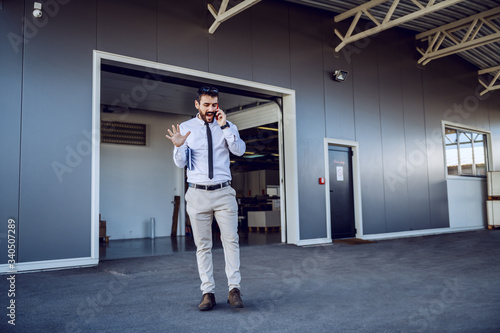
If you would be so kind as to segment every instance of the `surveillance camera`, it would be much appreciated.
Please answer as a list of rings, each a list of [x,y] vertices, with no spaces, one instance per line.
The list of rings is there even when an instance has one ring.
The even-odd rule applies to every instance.
[[[33,10],[33,16],[37,18],[43,17],[42,16],[42,11],[38,9],[34,9],[36,10]]]

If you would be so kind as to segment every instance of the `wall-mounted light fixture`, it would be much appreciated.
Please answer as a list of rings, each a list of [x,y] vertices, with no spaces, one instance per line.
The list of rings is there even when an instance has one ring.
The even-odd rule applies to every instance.
[[[43,14],[41,10],[42,8],[42,4],[39,2],[34,2],[34,6],[33,15],[34,17],[38,18],[42,17],[42,13]]]
[[[344,82],[349,74],[349,72],[348,71],[340,70],[336,70],[333,74],[333,79],[336,81],[340,82]]]

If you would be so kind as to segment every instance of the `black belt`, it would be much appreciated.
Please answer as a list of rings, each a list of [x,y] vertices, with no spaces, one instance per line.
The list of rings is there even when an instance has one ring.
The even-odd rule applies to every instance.
[[[231,185],[231,183],[230,181],[226,181],[226,182],[218,184],[212,185],[202,185],[190,183],[187,185],[192,188],[205,190],[210,191],[220,189]]]

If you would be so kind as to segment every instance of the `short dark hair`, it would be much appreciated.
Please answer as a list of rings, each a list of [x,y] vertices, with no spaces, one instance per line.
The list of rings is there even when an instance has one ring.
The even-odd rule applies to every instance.
[[[218,99],[218,89],[214,87],[205,86],[198,88],[197,97],[197,101],[200,102],[201,98],[203,95],[207,95],[211,97],[217,97]]]

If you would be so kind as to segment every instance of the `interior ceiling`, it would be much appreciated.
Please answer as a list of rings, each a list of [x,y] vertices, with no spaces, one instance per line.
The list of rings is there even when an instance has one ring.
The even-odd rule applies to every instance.
[[[465,0],[454,5],[426,15],[400,25],[399,27],[414,31],[419,33],[427,31],[485,11],[500,6],[500,0]],[[500,65],[500,42],[495,42],[473,49],[461,52],[457,54],[480,69],[485,69]],[[285,0],[287,1],[307,6],[323,9],[332,12],[334,16],[367,3],[367,0]],[[410,0],[401,0],[393,15],[394,19],[407,15],[414,11],[414,6]],[[386,14],[394,1],[388,1],[369,10],[370,13],[382,23]],[[425,5],[428,1],[419,0],[421,4]],[[442,2],[444,0],[438,0],[434,3]]]
[[[279,148],[278,123],[272,123],[256,127],[240,130],[239,135],[246,145],[246,151],[244,155],[240,157],[231,154],[231,169],[235,172],[244,172],[260,170],[279,170]]]
[[[153,111],[184,115],[195,116],[197,112],[194,102],[198,88],[188,86],[179,84],[164,82],[158,82],[156,88],[150,90],[144,89],[142,79],[126,75],[107,72],[103,71],[101,77],[101,104],[104,106],[106,111],[112,112],[121,111],[125,108],[130,109]],[[252,97],[238,95],[221,91],[219,95],[220,103],[220,108],[226,111],[238,110],[247,106],[254,106],[258,104],[268,103],[268,100]],[[200,82],[200,86],[205,85]]]
[[[106,112],[123,112],[123,109],[132,109],[163,112],[184,115],[195,116],[197,112],[194,102],[199,86],[216,86],[219,90],[220,108],[228,113],[257,105],[268,103],[274,98],[257,91],[242,90],[235,86],[221,82],[203,81],[189,77],[149,68],[110,61],[105,61],[101,67],[101,104]]]

